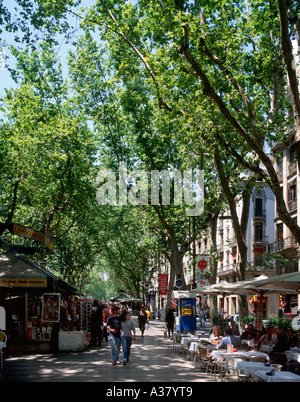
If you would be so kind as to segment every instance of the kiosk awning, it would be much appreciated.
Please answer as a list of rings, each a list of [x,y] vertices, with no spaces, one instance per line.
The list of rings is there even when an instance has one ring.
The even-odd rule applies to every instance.
[[[77,289],[63,280],[57,277],[45,269],[41,267],[24,256],[13,250],[10,250],[0,255],[0,281],[11,288],[23,288],[27,287],[32,288],[48,288],[48,290],[54,291],[55,289],[64,291],[75,294],[81,294]]]
[[[0,255],[0,280],[5,284],[11,287],[47,287],[47,279],[52,276],[40,267],[15,251],[9,251]]]

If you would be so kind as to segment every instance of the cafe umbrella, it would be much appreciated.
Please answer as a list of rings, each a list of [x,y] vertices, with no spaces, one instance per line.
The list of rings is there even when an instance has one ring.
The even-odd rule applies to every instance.
[[[279,286],[277,287],[271,286],[273,287],[267,287],[262,284],[268,284],[273,279],[268,277],[264,275],[262,275],[255,278],[246,280],[244,281],[240,281],[233,283],[229,286],[234,293],[236,289],[236,291],[243,292],[243,294],[257,294],[258,296],[257,300],[256,319],[256,327],[258,330],[262,330],[262,323],[263,313],[264,299],[268,294],[281,293],[283,289]],[[285,288],[285,291],[288,291],[290,293],[295,293],[295,290],[289,288]]]
[[[233,293],[233,290],[232,292],[231,284],[225,280],[223,280],[218,283],[205,287],[198,293],[205,294],[215,294],[221,296],[221,303],[222,323],[222,332],[224,335],[224,305],[225,297],[230,294],[236,293],[237,294],[244,294],[235,288]]]
[[[271,289],[261,288],[259,291],[256,287],[256,284],[269,278],[265,275],[260,275],[259,277],[253,278],[241,281],[233,282],[222,281],[216,284],[207,287],[203,289],[202,293],[213,294],[211,293],[217,294],[222,296],[221,302],[222,310],[222,332],[224,332],[224,304],[225,296],[230,294],[245,295],[257,292],[259,293],[259,297],[257,306],[256,325],[257,329],[261,329],[262,324],[263,302],[263,297],[271,293],[280,293],[279,289]]]
[[[291,293],[300,293],[300,272],[295,272],[287,274],[279,275],[259,280],[255,283],[255,287],[258,289],[270,289],[283,291],[287,291]]]

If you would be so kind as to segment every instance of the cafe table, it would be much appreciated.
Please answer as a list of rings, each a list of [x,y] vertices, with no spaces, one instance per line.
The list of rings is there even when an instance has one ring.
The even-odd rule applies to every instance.
[[[223,349],[220,349],[212,351],[212,357],[218,361],[220,362],[221,361],[227,359],[232,359],[242,357],[246,357],[244,358],[248,359],[256,357],[263,357],[268,360],[269,360],[269,358],[268,354],[257,351],[251,351],[237,350],[236,352],[232,352],[228,353],[227,350]]]
[[[274,376],[268,376],[266,371],[265,371],[260,370],[256,371],[253,377],[254,381],[273,382],[300,382],[300,376],[288,371],[275,371]]]
[[[188,342],[195,342],[199,340],[199,338],[197,337],[183,337],[181,338],[181,342],[180,342],[182,347],[185,348]]]
[[[261,345],[259,350],[262,352],[269,353],[273,351],[274,347],[275,346],[269,345]]]
[[[285,351],[286,356],[288,361],[296,361],[300,363],[300,352],[299,348],[294,348],[296,349],[292,349]]]
[[[176,352],[176,345],[180,346],[181,348],[181,339],[184,337],[190,337],[191,335],[189,334],[177,332],[174,332],[172,336],[173,342],[173,348]]]
[[[217,349],[217,345],[212,344],[208,343],[201,343],[201,339],[196,340],[198,341],[192,341],[190,345],[189,351],[192,353],[196,353],[198,349],[198,347],[204,348],[208,350],[215,350]]]
[[[235,366],[237,370],[241,371],[246,375],[254,375],[256,371],[263,371],[267,372],[271,371],[274,367],[272,365],[270,366],[265,366],[265,363],[261,362],[242,361],[238,361]]]

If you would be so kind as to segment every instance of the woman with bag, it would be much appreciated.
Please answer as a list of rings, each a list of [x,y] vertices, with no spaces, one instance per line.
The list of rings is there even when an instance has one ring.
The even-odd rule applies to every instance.
[[[141,334],[142,338],[144,336],[145,326],[145,325],[147,321],[147,316],[144,305],[142,305],[140,310],[138,314],[138,319],[139,329],[141,330]]]
[[[167,325],[168,336],[170,340],[171,337],[171,332],[173,336],[175,319],[174,315],[174,311],[171,307],[168,311],[167,315],[166,313],[165,321]]]

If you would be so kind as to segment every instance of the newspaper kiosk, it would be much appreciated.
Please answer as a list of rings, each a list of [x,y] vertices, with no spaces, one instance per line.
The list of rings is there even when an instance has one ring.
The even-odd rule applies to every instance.
[[[194,298],[180,298],[179,301],[179,320],[180,332],[192,332],[196,330],[196,299]]]

